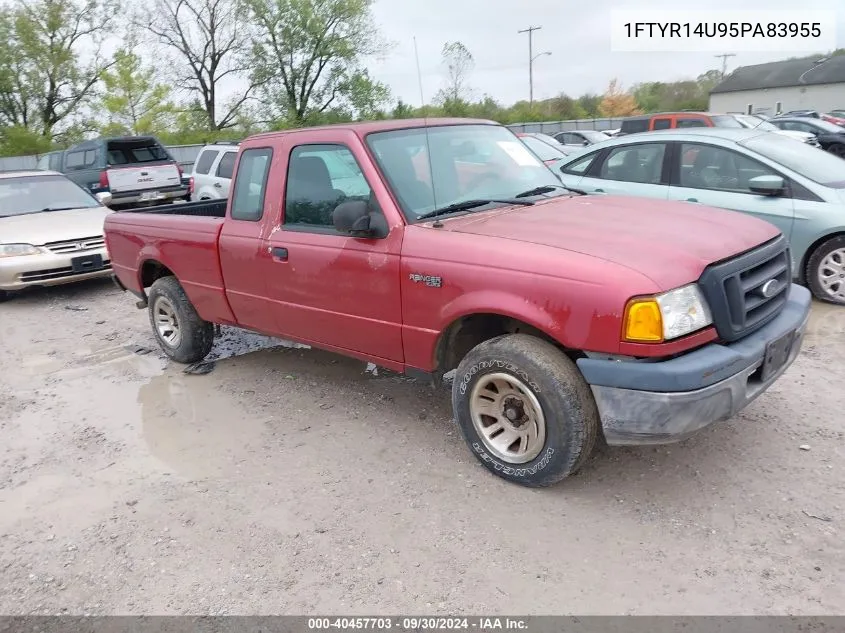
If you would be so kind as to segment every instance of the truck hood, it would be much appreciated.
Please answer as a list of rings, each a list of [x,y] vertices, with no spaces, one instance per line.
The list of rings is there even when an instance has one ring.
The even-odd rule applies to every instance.
[[[0,217],[0,243],[22,243],[40,246],[48,243],[103,235],[105,218],[111,211],[105,207],[96,207],[92,208],[27,214],[8,217]]]
[[[690,203],[618,196],[589,195],[557,198],[528,207],[509,207],[460,217],[444,222],[442,230],[495,237],[576,252],[621,265],[647,276],[664,291],[695,281],[709,264],[726,259],[755,247],[779,235],[779,230],[769,223],[743,214]]]

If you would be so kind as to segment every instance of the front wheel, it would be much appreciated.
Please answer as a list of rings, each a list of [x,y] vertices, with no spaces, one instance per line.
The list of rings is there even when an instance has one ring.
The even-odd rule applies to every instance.
[[[845,306],[845,236],[837,236],[826,241],[816,248],[809,257],[805,274],[807,283],[814,296],[821,300]]]
[[[170,276],[157,279],[151,287],[149,294],[149,316],[153,332],[164,352],[175,361],[182,363],[195,363],[205,358],[212,349],[214,334],[214,324],[205,321],[199,316],[176,278]]]
[[[459,364],[453,385],[452,399],[455,417],[462,434],[474,455],[493,473],[512,482],[531,487],[548,486],[576,472],[586,461],[595,445],[599,424],[597,408],[589,387],[572,361],[550,343],[524,334],[511,334],[488,340],[473,348]]]

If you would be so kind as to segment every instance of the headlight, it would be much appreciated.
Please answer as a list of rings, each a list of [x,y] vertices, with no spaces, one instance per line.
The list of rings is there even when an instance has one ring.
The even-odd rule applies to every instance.
[[[625,340],[633,342],[660,342],[677,338],[704,328],[712,323],[712,316],[708,306],[697,284],[690,284],[653,297],[635,298],[628,302],[625,312],[624,329]]]
[[[39,254],[39,249],[32,245],[28,244],[0,244],[0,257],[12,257]]]

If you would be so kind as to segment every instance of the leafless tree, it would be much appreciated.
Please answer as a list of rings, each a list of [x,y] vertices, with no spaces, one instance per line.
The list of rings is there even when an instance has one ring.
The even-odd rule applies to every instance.
[[[207,114],[209,130],[221,130],[236,125],[239,110],[250,97],[259,83],[250,69],[248,26],[243,14],[243,6],[240,0],[153,0],[135,19],[136,24],[145,29],[176,58],[173,72],[176,85],[194,94],[199,100]],[[247,81],[242,93],[224,102],[220,83],[227,79]]]

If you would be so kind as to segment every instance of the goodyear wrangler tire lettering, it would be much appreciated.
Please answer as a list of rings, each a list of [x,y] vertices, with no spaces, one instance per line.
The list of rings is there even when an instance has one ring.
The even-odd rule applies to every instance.
[[[523,334],[513,334],[486,341],[473,348],[460,363],[456,375],[461,378],[453,383],[452,397],[456,423],[471,451],[485,468],[500,477],[522,485],[536,487],[550,485],[576,472],[585,463],[592,451],[598,432],[599,418],[592,392],[575,365],[562,351],[546,341]],[[538,451],[521,452],[524,439],[542,422],[545,433],[533,434],[535,442],[544,442]],[[517,437],[504,451],[502,441],[495,442],[500,427],[509,424],[510,428],[508,438]],[[532,415],[535,404],[541,408],[538,415]],[[472,403],[478,402],[479,392],[484,396],[480,405]]]

